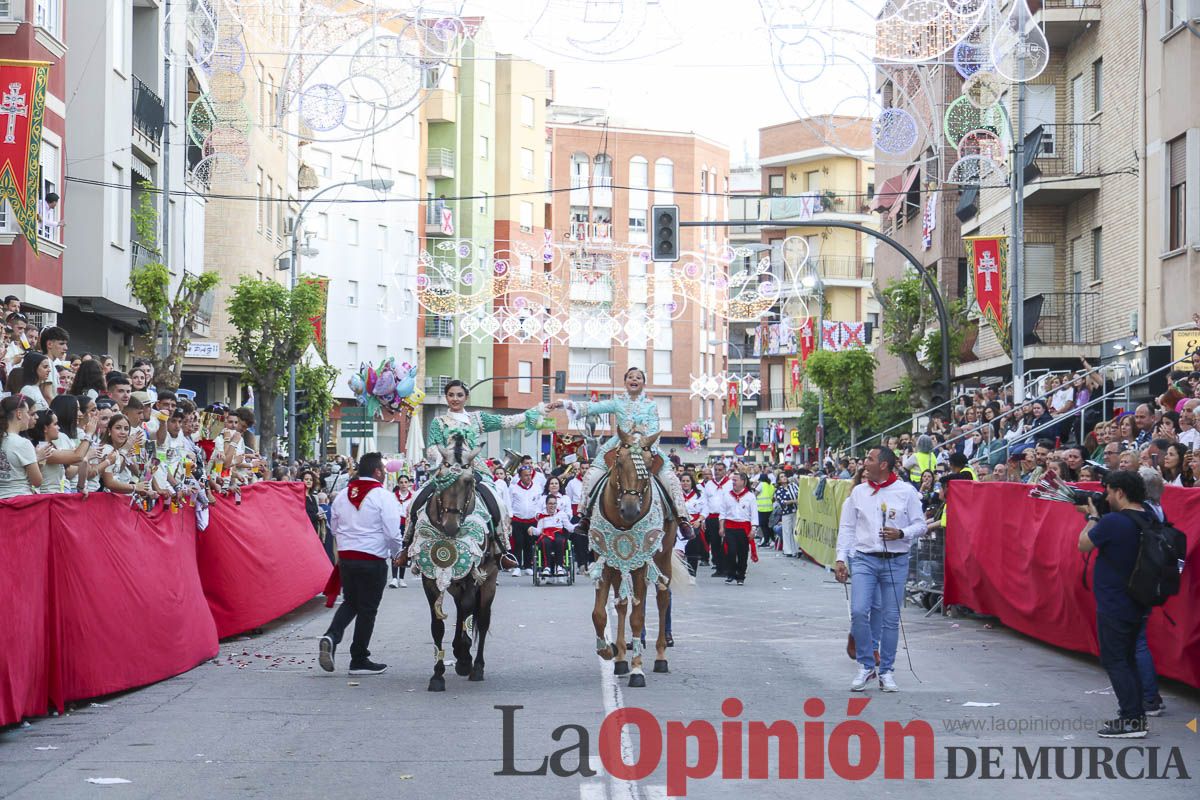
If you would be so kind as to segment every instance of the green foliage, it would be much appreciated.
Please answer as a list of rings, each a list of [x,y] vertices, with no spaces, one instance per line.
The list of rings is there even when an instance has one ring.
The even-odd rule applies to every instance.
[[[332,389],[340,372],[337,368],[325,365],[317,366],[302,365],[298,368],[296,382],[298,392],[306,392],[306,408],[298,430],[299,438],[298,453],[311,453],[321,429],[336,401]]]
[[[144,179],[138,182],[142,190],[137,205],[130,211],[138,244],[155,254],[159,253],[157,236],[159,215],[155,201],[156,193],[152,184]]]
[[[297,364],[313,338],[312,318],[321,312],[323,296],[314,284],[300,281],[294,290],[277,282],[243,276],[231,294],[227,306],[236,334],[227,340],[227,346],[243,367],[243,377],[253,386],[257,404],[264,409],[272,409],[291,365]],[[274,414],[264,413],[260,422],[260,438],[263,453],[274,453],[276,436]]]
[[[941,376],[941,332],[933,302],[921,277],[914,272],[882,289],[875,287],[882,310],[883,336],[888,352],[898,357],[904,366],[910,381],[910,401],[913,406],[923,407],[929,404],[931,383]],[[969,323],[964,302],[960,300],[947,304],[950,338],[950,355],[953,363],[957,363]]]
[[[853,433],[870,420],[875,399],[874,384],[874,373],[877,363],[872,353],[864,349],[852,349],[839,352],[820,350],[812,354],[808,359],[805,366],[806,375],[824,394],[827,399],[825,406],[826,417],[834,420],[843,428]]]

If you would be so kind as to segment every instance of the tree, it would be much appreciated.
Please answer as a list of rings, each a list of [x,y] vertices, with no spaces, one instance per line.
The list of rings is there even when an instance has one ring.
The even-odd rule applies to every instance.
[[[150,349],[146,356],[154,368],[154,385],[160,389],[174,389],[179,386],[183,359],[191,340],[191,331],[196,322],[203,297],[217,286],[219,275],[214,272],[190,273],[185,270],[172,292],[171,275],[162,258],[157,242],[158,214],[151,185],[143,180],[141,198],[132,215],[139,245],[153,256],[145,263],[134,267],[130,272],[129,287],[131,296],[145,309]]]
[[[881,305],[883,334],[888,352],[900,359],[911,381],[910,400],[914,407],[925,408],[931,404],[933,382],[941,377],[941,330],[936,324],[936,313],[923,281],[919,275],[911,274],[882,289],[876,285],[875,292]],[[948,304],[947,311],[951,339],[949,347],[952,361],[957,363],[968,323],[965,304],[961,300]]]
[[[227,305],[232,324],[237,332],[226,343],[243,367],[243,376],[253,387],[258,417],[260,452],[267,456],[275,454],[277,435],[273,410],[277,398],[284,389],[289,368],[298,362],[313,338],[312,319],[321,313],[322,297],[314,284],[302,281],[292,291],[280,283],[243,276],[235,287]]]
[[[842,351],[819,350],[810,355],[805,365],[805,374],[824,394],[827,400],[825,404],[826,415],[850,432],[853,441],[859,428],[870,421],[875,400],[874,383],[874,373],[877,363],[873,354],[865,349],[856,348]]]
[[[333,394],[332,389],[339,375],[337,368],[322,364],[315,366],[304,365],[298,368],[296,382],[298,394],[302,392],[305,399],[305,407],[302,411],[298,409],[299,422],[297,426],[299,435],[298,454],[311,453],[320,431],[336,401]]]

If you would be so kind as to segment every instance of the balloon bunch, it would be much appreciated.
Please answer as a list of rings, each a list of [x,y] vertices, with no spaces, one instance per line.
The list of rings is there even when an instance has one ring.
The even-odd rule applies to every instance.
[[[705,437],[705,428],[700,423],[692,422],[684,426],[683,431],[686,438],[685,447],[686,451],[694,451],[700,448],[702,442]]]
[[[389,357],[380,363],[377,368],[368,362],[362,363],[359,374],[351,375],[347,382],[359,405],[367,407],[371,417],[381,408],[394,413],[405,411],[410,413],[419,407],[425,396],[425,392],[415,387],[418,367],[405,362],[397,364],[394,358]]]

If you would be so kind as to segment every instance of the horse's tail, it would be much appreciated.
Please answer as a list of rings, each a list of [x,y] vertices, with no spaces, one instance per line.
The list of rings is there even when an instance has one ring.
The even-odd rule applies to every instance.
[[[672,556],[671,579],[669,585],[673,600],[691,593],[695,588],[694,584],[688,580],[690,573],[683,552],[673,549]]]

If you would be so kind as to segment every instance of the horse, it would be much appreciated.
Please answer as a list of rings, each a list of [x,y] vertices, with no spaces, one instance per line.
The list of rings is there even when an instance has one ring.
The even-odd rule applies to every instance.
[[[452,642],[456,673],[473,681],[483,681],[485,677],[484,645],[490,625],[499,569],[498,557],[488,540],[489,510],[478,499],[475,473],[471,465],[480,448],[467,452],[463,434],[451,436],[452,447],[439,447],[444,463],[431,480],[433,491],[424,507],[413,518],[413,538],[410,561],[422,577],[422,584],[431,614],[431,631],[435,646],[435,667],[427,689],[432,692],[445,691],[444,639],[446,614],[442,608],[443,591],[455,600],[456,612],[455,632]],[[472,618],[477,643],[474,658],[471,653],[472,639],[466,623]]]
[[[608,472],[589,501],[599,507],[589,531],[591,550],[599,557],[592,574],[598,578],[592,618],[596,633],[597,654],[606,661],[615,659],[614,672],[619,675],[629,674],[629,688],[645,687],[641,639],[645,624],[645,600],[651,577],[655,584],[659,620],[654,673],[669,673],[666,655],[666,615],[670,599],[668,588],[673,573],[677,523],[662,489],[653,480],[662,465],[661,455],[647,456],[660,434],[644,438],[639,434],[628,434],[618,429],[619,445],[604,456]],[[617,590],[616,606],[618,619],[615,643],[606,640],[608,595],[611,589]],[[628,613],[631,632],[632,663],[627,662],[623,628]],[[633,600],[632,612],[627,608],[630,596]]]

